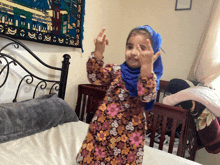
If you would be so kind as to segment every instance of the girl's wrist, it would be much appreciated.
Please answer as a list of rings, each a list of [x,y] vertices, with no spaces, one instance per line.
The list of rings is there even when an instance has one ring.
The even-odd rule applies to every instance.
[[[148,70],[152,70],[153,72],[153,63],[152,62],[150,63],[146,63],[141,65],[141,68]]]
[[[140,74],[142,78],[144,78],[150,76],[153,72],[153,63],[151,64],[145,64],[141,66],[141,73]]]
[[[96,59],[97,60],[102,60],[103,58],[103,53],[99,53],[101,52],[95,50],[94,52],[94,56]]]

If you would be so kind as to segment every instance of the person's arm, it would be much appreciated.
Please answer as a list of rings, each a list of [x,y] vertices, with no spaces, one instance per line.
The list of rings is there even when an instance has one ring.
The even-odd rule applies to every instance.
[[[104,62],[101,60],[97,60],[95,57],[93,51],[87,63],[87,73],[88,79],[90,82],[90,83],[98,85],[105,85],[109,86],[113,79],[113,68],[114,64],[107,64],[104,68],[103,66]]]
[[[137,87],[138,95],[143,102],[149,102],[156,99],[156,90],[157,84],[156,80],[157,78],[154,72],[153,71],[153,65],[156,60],[159,56],[161,52],[157,52],[154,56],[154,53],[151,45],[149,39],[146,40],[147,44],[146,44],[147,46],[145,50],[140,49],[142,48],[138,44],[140,55],[139,54],[139,59],[141,66],[140,72],[141,71],[138,81]]]
[[[157,85],[156,80],[156,75],[153,73],[148,76],[144,78],[143,78],[140,76],[138,80],[137,87],[138,95],[142,102],[149,102],[156,99],[156,89]]]
[[[109,44],[108,38],[107,40],[105,33],[104,35],[105,29],[104,27],[102,30],[97,37],[97,38],[94,39],[95,48],[94,55],[94,56],[98,61],[103,59],[103,54],[105,50],[105,46]]]
[[[88,79],[91,83],[99,85],[109,85],[109,84],[112,80],[112,75],[111,71],[112,71],[113,64],[106,65],[106,66],[107,67],[103,68],[104,63],[103,60],[103,55],[105,48],[106,45],[108,45],[108,38],[107,40],[105,33],[104,35],[105,27],[94,40],[95,47],[95,51],[93,52],[92,53],[87,63],[87,67]]]

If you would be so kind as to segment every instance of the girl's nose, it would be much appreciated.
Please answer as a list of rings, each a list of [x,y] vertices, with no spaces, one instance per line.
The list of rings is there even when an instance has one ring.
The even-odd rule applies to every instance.
[[[131,53],[133,56],[138,56],[138,50],[134,48]]]

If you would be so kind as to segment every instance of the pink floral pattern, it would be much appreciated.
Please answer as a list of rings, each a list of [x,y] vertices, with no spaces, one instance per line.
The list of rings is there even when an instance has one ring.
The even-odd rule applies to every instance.
[[[133,144],[137,146],[141,143],[143,138],[140,133],[136,132],[138,133],[133,133],[131,138],[130,136],[131,145],[132,144]]]
[[[105,154],[105,152],[102,152],[105,150],[100,147],[97,148],[95,148],[95,155],[101,158],[104,158]]]
[[[138,82],[137,85],[138,96],[139,95],[143,95],[144,93],[144,89],[145,89],[142,84],[143,83]]]
[[[114,116],[116,115],[119,109],[119,107],[118,109],[116,104],[109,104],[111,105],[107,108],[108,112],[109,115]]]

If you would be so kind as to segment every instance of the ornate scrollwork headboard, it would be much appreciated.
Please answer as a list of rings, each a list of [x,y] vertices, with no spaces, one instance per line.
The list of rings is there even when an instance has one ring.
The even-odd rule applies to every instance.
[[[11,67],[12,65],[20,67],[25,73],[25,75],[21,77],[17,86],[14,98],[12,101],[17,103],[17,97],[23,83],[30,84],[34,85],[33,84],[34,80],[35,82],[35,86],[33,92],[33,98],[37,97],[36,96],[36,91],[39,89],[44,90],[48,90],[50,94],[53,90],[54,91],[58,92],[58,96],[63,99],[64,99],[65,95],[67,80],[69,67],[70,61],[69,63],[70,55],[66,54],[63,55],[62,67],[60,68],[52,66],[49,65],[44,62],[37,56],[27,47],[21,42],[20,41],[1,34],[0,33],[0,38],[3,38],[7,40],[7,43],[3,45],[0,49],[0,92],[3,87],[8,81],[10,74]],[[56,71],[60,72],[60,75],[59,80],[49,79],[42,78],[42,77],[35,74],[30,71],[18,60],[11,55],[2,52],[11,45],[13,45],[17,50],[21,47],[45,67],[50,69]]]

